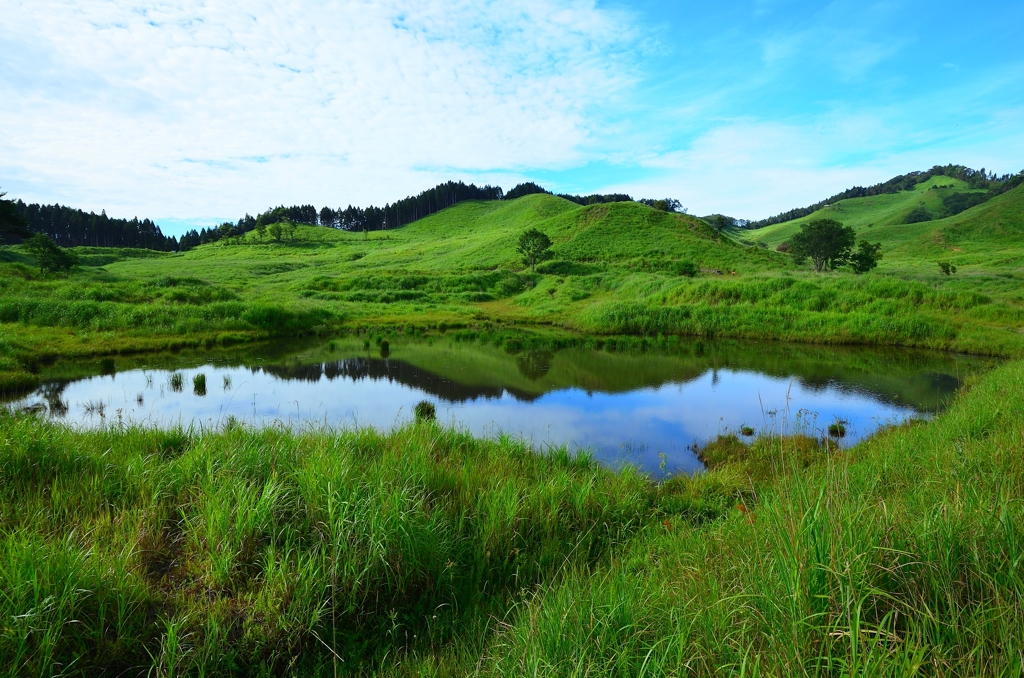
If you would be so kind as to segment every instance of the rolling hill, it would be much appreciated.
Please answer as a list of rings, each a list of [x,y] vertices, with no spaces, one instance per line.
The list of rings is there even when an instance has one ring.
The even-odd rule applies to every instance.
[[[840,201],[805,218],[760,229],[720,234],[699,219],[626,202],[581,206],[553,195],[535,194],[512,200],[463,202],[399,229],[362,233],[299,225],[279,241],[250,232],[179,253],[77,247],[81,265],[69,278],[41,275],[18,247],[0,250],[0,374],[0,389],[32,384],[35,365],[56,357],[226,343],[307,333],[329,334],[366,328],[436,329],[440,327],[546,327],[595,335],[663,335],[797,340],[825,344],[874,344],[916,346],[1010,355],[1024,354],[1024,319],[1022,223],[1024,219],[1024,186],[949,218],[906,225],[906,214],[922,206],[935,208],[949,191],[971,192],[950,178],[933,178],[908,191]],[[834,217],[856,228],[859,237],[883,244],[884,259],[877,270],[859,277],[846,270],[817,275],[774,249],[806,221],[819,216]],[[516,252],[518,237],[527,228],[537,228],[552,238],[551,258],[531,272]],[[942,276],[935,261],[949,261],[961,269],[955,276]]]
[[[859,238],[882,243],[884,256],[881,268],[885,271],[934,269],[937,260],[950,261],[965,272],[989,272],[995,269],[1015,270],[1024,265],[1024,186],[1020,186],[981,204],[953,216],[914,223],[905,223],[911,213],[922,208],[932,214],[941,213],[944,198],[958,193],[970,195],[980,193],[969,189],[965,183],[948,177],[934,177],[910,190],[836,202],[805,217],[751,231],[730,231],[733,236],[752,243],[762,243],[773,249],[796,233],[801,225],[815,219],[834,219],[854,228]]]

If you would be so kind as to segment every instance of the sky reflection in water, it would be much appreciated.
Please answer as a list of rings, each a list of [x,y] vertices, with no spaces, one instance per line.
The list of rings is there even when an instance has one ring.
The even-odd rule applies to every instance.
[[[221,426],[230,416],[247,423],[298,426],[372,425],[383,430],[410,420],[415,403],[427,398],[437,405],[438,420],[469,428],[476,435],[493,436],[503,432],[523,437],[540,446],[567,444],[574,448],[590,448],[600,460],[613,465],[626,461],[658,474],[700,470],[700,464],[689,446],[724,432],[737,432],[743,424],[759,430],[823,432],[837,418],[847,422],[846,444],[871,433],[881,424],[901,421],[931,407],[905,403],[893,387],[872,389],[870,375],[847,380],[814,374],[807,377],[774,364],[773,375],[746,367],[686,365],[687,376],[645,377],[647,384],[587,390],[570,382],[526,392],[520,384],[474,386],[460,381],[457,355],[446,355],[446,377],[401,360],[361,357],[284,367],[261,360],[244,367],[207,364],[174,371],[163,369],[136,369],[72,381],[51,382],[14,405],[42,408],[75,426],[97,427],[120,421],[162,426]],[[907,382],[917,381],[917,393],[935,391],[935,403],[947,398],[960,383],[959,378],[927,364],[906,373]],[[206,394],[196,393],[193,376],[206,375]],[[585,361],[592,358],[555,353],[555,361]],[[182,375],[180,392],[172,388],[172,374]],[[545,371],[553,364],[549,354],[544,360]]]

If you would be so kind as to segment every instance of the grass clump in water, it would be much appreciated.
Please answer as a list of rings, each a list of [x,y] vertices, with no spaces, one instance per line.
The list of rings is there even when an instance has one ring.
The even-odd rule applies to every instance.
[[[202,373],[193,376],[193,391],[195,395],[202,397],[207,394],[207,384],[206,375]]]
[[[419,422],[422,421],[424,422],[436,420],[436,407],[432,402],[425,400],[418,402],[414,409],[415,420]]]

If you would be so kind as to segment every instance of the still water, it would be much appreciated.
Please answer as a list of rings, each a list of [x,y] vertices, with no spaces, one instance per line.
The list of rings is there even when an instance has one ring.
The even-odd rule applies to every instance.
[[[388,353],[359,341],[265,346],[233,352],[201,352],[50,366],[38,390],[10,404],[17,409],[34,409],[75,426],[98,427],[131,423],[167,427],[176,425],[215,428],[233,420],[255,425],[391,427],[409,421],[419,400],[433,401],[440,421],[466,427],[479,436],[513,434],[540,446],[557,445],[588,449],[610,466],[628,462],[656,474],[697,471],[701,466],[690,446],[722,433],[741,433],[745,426],[760,431],[826,433],[830,423],[845,422],[844,444],[854,443],[882,425],[941,411],[967,376],[989,366],[984,359],[941,353],[731,342],[686,344],[668,352],[615,352],[580,348],[510,354],[496,347],[441,338],[428,342],[391,343]]]

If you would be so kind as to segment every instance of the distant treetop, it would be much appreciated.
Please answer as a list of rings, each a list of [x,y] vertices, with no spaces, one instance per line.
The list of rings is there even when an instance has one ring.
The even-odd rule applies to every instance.
[[[149,219],[122,219],[108,217],[104,209],[98,214],[60,205],[25,204],[20,199],[11,204],[24,228],[33,233],[40,233],[50,237],[61,247],[87,246],[137,248],[164,251],[177,251],[179,244],[176,238],[164,235],[156,224]]]
[[[550,194],[550,192],[534,182],[525,182],[517,185],[504,195],[504,200],[512,200],[532,194]]]

